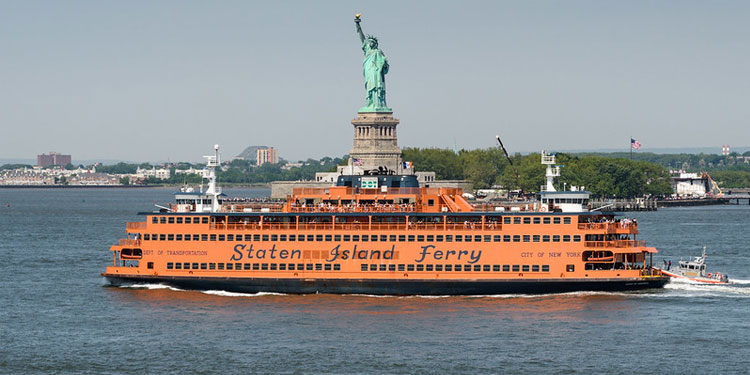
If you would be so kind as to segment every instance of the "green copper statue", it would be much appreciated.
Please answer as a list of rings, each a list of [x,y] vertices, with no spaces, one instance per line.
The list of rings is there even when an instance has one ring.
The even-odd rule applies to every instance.
[[[362,43],[362,49],[364,53],[363,69],[363,73],[365,80],[365,87],[367,92],[366,107],[360,108],[359,112],[393,112],[386,104],[386,98],[385,75],[388,73],[389,65],[384,53],[378,47],[378,40],[373,36],[365,36],[362,31],[360,24],[360,14],[356,14],[355,19],[356,29]]]

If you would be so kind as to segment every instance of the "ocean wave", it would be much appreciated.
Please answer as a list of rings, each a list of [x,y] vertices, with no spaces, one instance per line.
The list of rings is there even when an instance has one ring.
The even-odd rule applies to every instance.
[[[212,295],[227,297],[251,297],[272,296],[282,296],[287,294],[282,293],[268,292],[246,293],[232,292],[220,290],[208,290],[204,291],[199,291],[202,293]]]

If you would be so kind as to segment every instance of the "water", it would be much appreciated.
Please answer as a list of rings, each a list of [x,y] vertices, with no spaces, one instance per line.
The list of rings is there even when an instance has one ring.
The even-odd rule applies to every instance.
[[[750,366],[748,311],[750,306],[750,252],[747,233],[750,216],[749,206],[678,208],[629,215],[638,219],[642,239],[661,250],[655,262],[666,256],[673,260],[698,255],[704,243],[709,250],[709,268],[726,272],[741,283],[730,286],[705,286],[686,283],[668,284],[665,289],[628,293],[581,293],[536,296],[398,297],[263,294],[251,295],[214,291],[183,291],[163,286],[106,287],[100,274],[112,260],[108,247],[124,234],[124,222],[142,220],[134,213],[153,209],[153,200],[163,204],[171,199],[170,189],[52,190],[0,189],[0,373],[84,373],[93,374],[176,373],[288,373],[292,374],[365,373],[423,374],[428,373],[530,373],[563,374],[701,373],[746,374]],[[268,191],[227,191],[231,194],[267,195]]]

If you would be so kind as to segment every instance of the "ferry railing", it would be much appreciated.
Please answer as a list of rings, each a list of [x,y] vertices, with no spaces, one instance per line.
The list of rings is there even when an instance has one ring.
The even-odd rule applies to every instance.
[[[283,206],[275,204],[227,204],[225,203],[220,210],[223,212],[283,212]]]
[[[146,229],[147,225],[147,223],[145,222],[130,222],[126,223],[126,228],[129,229]]]
[[[120,245],[118,246],[140,246],[141,242],[141,240],[139,239],[120,239],[118,244]]]
[[[585,241],[584,246],[588,248],[620,248],[641,247],[645,246],[647,242],[640,240],[613,240],[611,241]]]
[[[605,222],[601,223],[578,223],[578,229],[587,230],[602,230],[615,231],[619,229],[626,229],[632,231],[637,230],[637,223],[631,222],[632,223],[614,222]]]
[[[640,270],[640,276],[661,276],[663,275],[661,271],[656,269],[650,268],[646,269],[644,269]]]
[[[333,224],[329,222],[325,222],[327,223],[299,223],[298,225],[298,229],[301,230],[329,230],[333,229]]]
[[[320,206],[297,206],[293,205],[289,208],[291,212],[306,213],[348,213],[355,212],[378,213],[388,213],[415,212],[416,208],[415,205],[391,205],[373,206],[369,205],[337,206],[330,206],[326,205]]]

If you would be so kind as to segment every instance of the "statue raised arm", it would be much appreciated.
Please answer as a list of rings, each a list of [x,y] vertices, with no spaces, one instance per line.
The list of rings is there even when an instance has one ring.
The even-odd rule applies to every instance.
[[[363,69],[363,73],[365,80],[365,86],[367,94],[366,106],[360,109],[360,112],[391,112],[392,110],[386,106],[385,75],[388,73],[389,65],[384,53],[378,47],[378,41],[376,37],[372,36],[365,36],[362,31],[360,24],[360,14],[355,15],[355,22],[358,35],[362,44],[362,49],[364,53]]]

